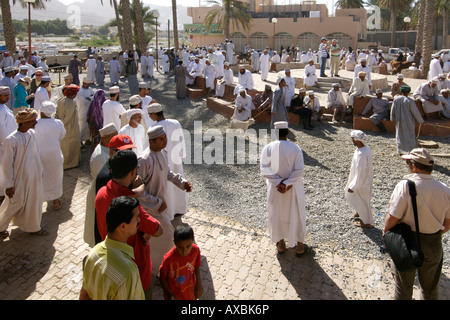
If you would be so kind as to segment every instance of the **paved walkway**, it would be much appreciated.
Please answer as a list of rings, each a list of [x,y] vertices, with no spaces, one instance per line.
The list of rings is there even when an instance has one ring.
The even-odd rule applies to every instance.
[[[376,257],[368,257],[364,259],[355,259],[351,251],[333,248],[312,243],[315,253],[301,258],[295,257],[294,251],[290,250],[282,256],[277,256],[275,246],[270,240],[265,230],[252,230],[232,220],[192,209],[182,220],[194,226],[196,241],[202,251],[202,266],[201,271],[204,288],[204,300],[293,300],[297,299],[362,300],[391,299],[393,284],[388,263]],[[45,205],[42,225],[50,231],[48,236],[31,236],[10,225],[11,238],[0,242],[0,299],[31,300],[63,299],[68,300],[77,299],[82,282],[81,261],[90,249],[83,241],[85,199],[90,180],[87,163],[90,151],[84,148],[82,165],[78,168],[65,171],[64,179],[63,208],[54,212]],[[441,282],[441,299],[450,299],[450,270],[446,269]],[[158,300],[163,299],[162,290],[158,282],[154,281],[153,299]],[[414,297],[419,298],[419,293],[416,288]]]

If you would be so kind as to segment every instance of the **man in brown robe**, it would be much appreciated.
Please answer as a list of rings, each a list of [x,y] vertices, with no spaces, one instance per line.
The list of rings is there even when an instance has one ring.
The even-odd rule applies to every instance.
[[[81,157],[80,142],[80,131],[78,121],[78,116],[77,105],[74,100],[76,97],[80,87],[76,85],[70,85],[65,88],[64,93],[64,98],[60,99],[57,104],[56,114],[55,117],[63,122],[66,132],[65,138],[61,140],[61,148],[64,158],[64,170],[76,167],[78,166]]]

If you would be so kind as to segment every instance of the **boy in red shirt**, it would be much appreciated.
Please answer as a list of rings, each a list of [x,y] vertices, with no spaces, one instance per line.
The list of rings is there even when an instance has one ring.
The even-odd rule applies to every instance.
[[[203,288],[200,275],[201,257],[199,248],[194,242],[194,234],[193,230],[189,225],[182,223],[174,230],[174,241],[175,245],[169,252],[165,254],[160,269],[160,279],[164,294],[166,300],[195,300],[201,297],[203,293]]]

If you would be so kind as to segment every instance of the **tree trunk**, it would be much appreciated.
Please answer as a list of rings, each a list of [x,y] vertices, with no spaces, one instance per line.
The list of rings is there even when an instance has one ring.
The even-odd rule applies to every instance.
[[[114,8],[115,12],[116,19],[118,31],[118,35],[120,43],[120,45],[122,49],[124,48],[124,44],[123,31],[122,22],[120,18],[119,9],[117,2],[117,0],[114,0],[113,3]]]
[[[11,9],[9,0],[1,0],[1,8],[3,24],[5,41],[6,45],[6,49],[10,54],[14,54],[16,51],[16,42],[14,29],[12,21]]]
[[[147,51],[147,45],[144,26],[142,12],[142,8],[140,0],[133,0],[136,18],[135,25],[137,33],[138,43],[138,47],[140,50],[141,55],[142,53]]]
[[[123,19],[123,30],[124,44],[122,48],[124,50],[133,50],[133,34],[131,16],[130,5],[130,1],[128,0],[121,0],[122,13]]]
[[[390,27],[391,37],[391,47],[393,48],[397,47],[396,44],[396,33],[395,35],[396,29],[396,7],[395,2],[391,7]]]
[[[422,75],[421,73],[422,78],[427,78],[429,70],[430,60],[431,62],[432,46],[432,42],[434,19],[434,0],[422,0],[425,1],[425,10],[423,38],[422,53],[423,51],[422,57],[423,61],[422,70]]]
[[[419,9],[418,21],[417,26],[417,31],[415,47],[414,51],[416,57],[422,56],[423,35],[424,24],[425,10],[425,0],[420,0]],[[418,67],[417,60],[416,62],[416,63]]]
[[[178,51],[179,47],[178,31],[177,18],[177,5],[176,0],[172,0],[172,4],[173,22],[173,33],[174,41],[175,53]]]
[[[448,12],[445,7],[443,10],[442,16],[443,20],[443,34],[442,47],[443,49],[448,48],[447,43],[448,43],[447,38],[448,40]]]

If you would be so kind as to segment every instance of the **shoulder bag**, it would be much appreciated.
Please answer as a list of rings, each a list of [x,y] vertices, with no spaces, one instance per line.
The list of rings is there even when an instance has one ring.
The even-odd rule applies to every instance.
[[[409,225],[403,223],[399,223],[394,227],[385,233],[383,237],[387,251],[392,259],[394,264],[399,271],[411,271],[421,267],[424,261],[424,255],[421,249],[420,242],[419,226],[417,209],[416,196],[417,195],[414,181],[408,180],[409,194],[410,192],[413,207],[416,232],[417,237],[416,238]]]

